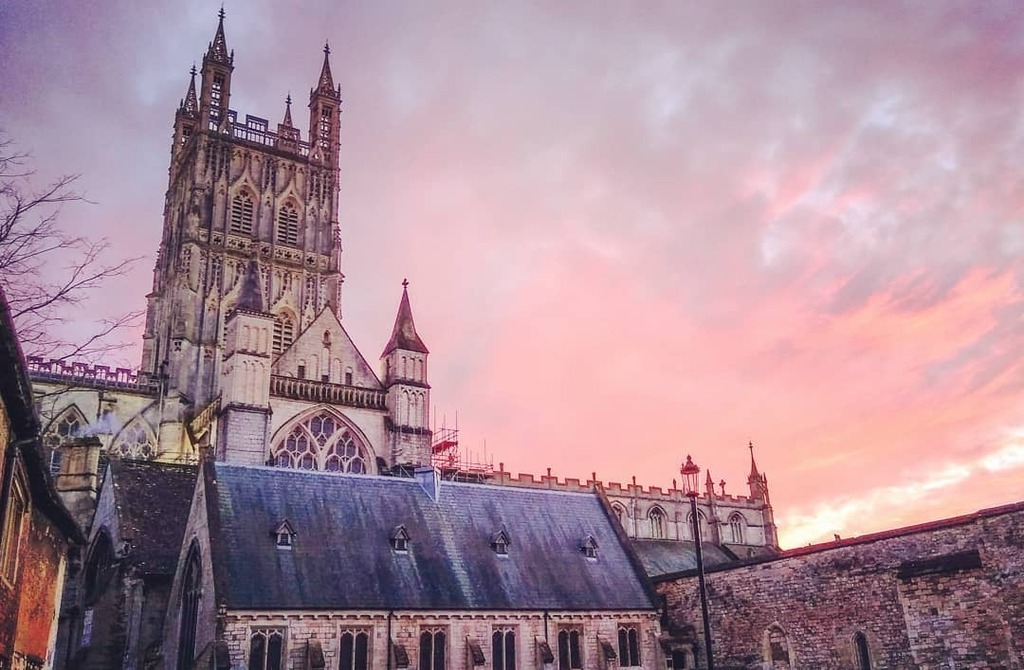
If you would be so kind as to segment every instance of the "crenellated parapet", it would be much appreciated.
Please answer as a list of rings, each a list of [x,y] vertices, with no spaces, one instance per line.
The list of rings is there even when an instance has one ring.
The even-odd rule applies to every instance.
[[[158,380],[145,373],[127,368],[88,364],[80,361],[67,361],[60,359],[47,360],[39,356],[27,356],[27,365],[30,378],[34,381],[48,381],[84,387],[136,391],[155,394],[160,390]]]

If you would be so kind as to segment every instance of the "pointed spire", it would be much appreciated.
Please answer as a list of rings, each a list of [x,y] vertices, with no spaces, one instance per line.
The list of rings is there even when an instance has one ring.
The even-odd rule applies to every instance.
[[[289,127],[294,127],[293,125],[291,111],[291,97],[289,92],[286,98],[286,108],[282,125]]]
[[[706,473],[705,488],[709,498],[713,498],[714,494],[714,483],[712,477],[710,473],[710,469],[706,469]]]
[[[758,470],[754,456],[754,446],[750,440],[747,444],[751,454],[751,470],[748,479],[748,484],[761,480],[761,476]]]
[[[324,59],[316,91],[318,93],[328,94],[332,96],[336,96],[333,78],[331,71],[329,59],[330,51],[329,44],[325,43],[324,50]]]
[[[191,116],[197,115],[199,111],[199,107],[196,89],[196,77],[197,71],[194,63],[190,71],[191,77],[190,83],[186,95],[181,105],[181,110]]]
[[[238,300],[235,306],[235,310],[242,310],[250,312],[264,313],[263,301],[259,269],[256,260],[252,259],[249,263],[240,291]]]
[[[213,40],[209,45],[207,58],[215,62],[219,62],[227,64],[232,60],[227,48],[224,30],[224,23],[225,13],[222,5],[218,13],[218,26]]]
[[[403,281],[403,292],[398,312],[390,340],[381,356],[383,358],[393,351],[399,349],[427,354],[429,351],[417,333],[415,327],[407,289],[408,283],[407,279]]]

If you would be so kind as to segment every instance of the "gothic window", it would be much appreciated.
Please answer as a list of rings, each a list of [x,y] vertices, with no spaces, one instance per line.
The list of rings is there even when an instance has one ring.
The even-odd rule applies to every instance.
[[[618,628],[618,654],[620,667],[634,667],[641,666],[638,625],[634,624],[621,624]]]
[[[367,670],[369,666],[368,662],[369,636],[368,632],[364,630],[347,630],[341,633],[339,648],[339,670]]]
[[[625,526],[626,515],[625,514],[625,509],[620,505],[616,503],[612,505],[612,509],[620,525]]]
[[[344,374],[344,384],[351,386],[353,383],[353,372],[351,368],[347,368]]]
[[[13,584],[17,574],[18,559],[20,552],[20,541],[22,533],[23,520],[27,510],[27,498],[19,480],[14,477],[4,516],[4,522],[0,539],[0,576],[6,581]]]
[[[193,667],[195,652],[195,644],[198,625],[199,603],[201,595],[202,578],[201,563],[197,544],[193,543],[190,549],[182,582],[181,609],[178,648],[178,670],[187,670]]]
[[[742,516],[738,514],[734,514],[729,517],[729,524],[732,542],[738,544],[744,544],[744,538],[745,522]]]
[[[784,630],[778,624],[774,624],[765,631],[765,643],[764,650],[767,667],[782,670],[791,668],[791,659],[787,636]]]
[[[665,535],[665,513],[658,507],[652,507],[649,513],[650,531],[651,529],[651,537],[655,539],[664,539]]]
[[[155,439],[152,432],[141,418],[137,418],[119,433],[111,448],[111,453],[122,458],[144,460],[152,459],[155,454]]]
[[[282,670],[284,654],[284,628],[254,628],[251,632],[250,638],[248,670]]]
[[[272,344],[274,354],[279,354],[289,348],[294,341],[295,331],[295,322],[288,315],[282,314],[275,317]]]
[[[698,524],[701,541],[707,541],[709,537],[707,527],[707,521],[703,513],[698,509]],[[687,523],[686,525],[688,533],[692,535],[693,521],[692,513],[687,515]],[[695,540],[697,538],[690,538]]]
[[[50,466],[51,474],[56,475],[59,471],[62,453],[58,447],[63,443],[76,436],[79,431],[86,426],[87,422],[79,409],[75,405],[66,409],[55,419],[50,424],[43,439],[45,445],[50,452]]]
[[[515,630],[510,628],[496,628],[492,634],[492,670],[516,670]]]
[[[278,213],[276,236],[276,242],[291,245],[296,245],[298,237],[298,217],[297,210],[292,204],[288,203],[281,208]]]
[[[312,470],[322,470],[363,474],[369,472],[369,458],[366,451],[355,434],[337,417],[329,412],[322,411],[294,427],[274,448],[272,455],[273,463],[278,466]]]
[[[428,629],[421,632],[420,636],[419,663],[418,670],[446,670],[446,631],[442,629]]]
[[[253,229],[253,222],[254,204],[252,198],[247,194],[238,194],[233,199],[231,208],[230,227],[231,232],[243,234],[251,234]]]
[[[871,670],[871,667],[867,641],[866,637],[863,632],[858,631],[854,636],[854,643],[857,666],[857,670]]]
[[[222,74],[215,74],[213,80],[211,88],[210,130],[215,130],[218,128],[221,111],[223,89],[225,81]]]
[[[558,666],[559,670],[576,670],[583,668],[581,649],[582,628],[577,627],[563,627],[558,634]]]

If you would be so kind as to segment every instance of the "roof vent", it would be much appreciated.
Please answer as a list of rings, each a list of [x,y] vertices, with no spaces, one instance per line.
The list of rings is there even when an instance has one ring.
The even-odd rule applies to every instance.
[[[492,540],[491,545],[497,555],[502,556],[508,556],[508,550],[511,544],[509,535],[506,528],[503,525],[499,531]]]
[[[582,539],[580,546],[580,550],[588,560],[596,560],[597,556],[598,546],[596,541],[592,535],[587,535]]]
[[[283,519],[271,532],[271,535],[275,537],[276,541],[276,546],[280,549],[290,550],[293,546],[296,533],[287,519]]]
[[[410,537],[404,525],[398,525],[391,534],[390,543],[395,552],[406,553],[408,550],[408,546]]]

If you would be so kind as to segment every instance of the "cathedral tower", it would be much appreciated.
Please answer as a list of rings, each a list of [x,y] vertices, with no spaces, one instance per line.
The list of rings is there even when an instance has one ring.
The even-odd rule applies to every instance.
[[[430,464],[431,433],[429,426],[430,386],[428,382],[427,361],[429,351],[416,331],[407,289],[408,282],[403,280],[403,291],[397,316],[390,339],[382,354],[384,387],[387,393],[387,404],[390,415],[387,426],[391,448],[391,464],[421,466]]]
[[[234,54],[228,48],[221,11],[215,34],[202,61],[201,81],[197,95],[195,71],[175,116],[168,187],[165,199],[163,232],[148,302],[142,366],[144,372],[165,377],[168,392],[179,394],[197,410],[215,398],[225,356],[225,320],[237,303],[249,263],[258,258],[263,308],[273,319],[271,354],[281,353],[326,306],[340,315],[340,237],[338,231],[340,89],[334,83],[326,47],[318,81],[310,95],[310,123],[305,142],[292,123],[289,95],[283,120],[271,131],[268,120],[247,114],[242,122],[230,107]]]

